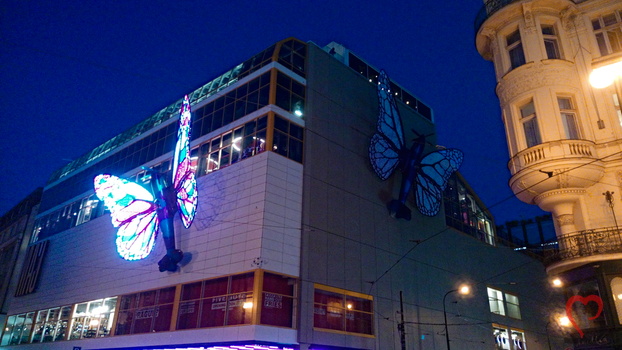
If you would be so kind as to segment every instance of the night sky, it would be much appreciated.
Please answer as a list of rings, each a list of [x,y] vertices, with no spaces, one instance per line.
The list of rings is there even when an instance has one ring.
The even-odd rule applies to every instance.
[[[483,2],[475,0],[449,2],[432,0],[379,2],[319,0],[309,1],[142,1],[4,0],[0,12],[0,149],[2,169],[0,176],[0,215],[6,212],[36,188],[43,185],[55,170],[125,130],[279,40],[294,37],[323,46],[334,41],[342,44],[374,66],[386,70],[391,77],[434,109],[439,145],[463,150],[465,157],[461,172],[495,217],[497,225],[509,220],[534,217],[543,213],[537,207],[524,204],[514,198],[507,184],[510,175],[507,169],[508,154],[495,86],[493,65],[479,56],[474,45],[474,19]]]

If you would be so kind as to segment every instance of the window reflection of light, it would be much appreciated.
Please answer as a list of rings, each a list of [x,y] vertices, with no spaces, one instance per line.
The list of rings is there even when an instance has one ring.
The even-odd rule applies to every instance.
[[[232,148],[237,151],[241,151],[241,149],[237,143],[243,139],[240,137],[236,137],[238,138],[233,139],[232,144]]]
[[[109,308],[106,306],[99,306],[101,307],[97,307],[92,310],[91,314],[97,316],[103,313],[105,313],[109,311]]]
[[[94,319],[90,321],[89,326],[95,326],[99,325],[99,320],[95,319]]]

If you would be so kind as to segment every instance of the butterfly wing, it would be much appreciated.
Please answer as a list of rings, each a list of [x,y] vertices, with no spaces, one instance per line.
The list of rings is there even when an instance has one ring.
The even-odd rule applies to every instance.
[[[399,164],[399,154],[394,145],[385,137],[378,134],[374,134],[371,140],[369,151],[369,155],[373,169],[382,180],[386,180],[393,172]]]
[[[118,252],[124,259],[129,260],[141,259],[147,256],[153,248],[158,229],[157,208],[152,194],[145,188],[137,184],[113,175],[102,174],[95,177],[94,186],[96,194],[104,203],[110,212],[113,226],[118,227],[116,243]]]
[[[116,242],[117,250],[121,257],[127,260],[135,260],[142,259],[151,253],[154,246],[158,230],[159,223],[155,209],[134,216],[131,220],[127,221],[120,226],[117,232],[117,237]]]
[[[196,213],[196,209],[198,200],[197,186],[194,171],[191,166],[190,151],[189,142],[190,144],[190,133],[191,111],[188,97],[186,94],[180,110],[180,118],[178,136],[174,154],[173,171],[173,185],[176,191],[177,197],[177,202],[181,218],[184,225],[187,229],[191,225]]]
[[[458,170],[463,160],[463,155],[461,151],[454,149],[444,149],[432,152],[426,155],[421,161],[420,168],[417,174],[417,184],[415,192],[416,203],[420,212],[424,215],[429,216],[435,216],[439,211],[443,196],[443,192],[447,185],[448,179],[454,172]]]
[[[390,81],[385,71],[380,71],[378,86],[379,114],[377,124],[377,132],[372,138],[369,149],[370,160],[377,175],[384,180],[388,178],[398,166],[400,162],[400,152],[405,143],[403,129],[400,116],[390,88]]]

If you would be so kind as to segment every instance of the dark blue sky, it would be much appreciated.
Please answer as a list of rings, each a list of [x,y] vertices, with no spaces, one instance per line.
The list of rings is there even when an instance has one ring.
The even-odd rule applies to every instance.
[[[4,0],[0,10],[0,147],[2,169],[0,176],[0,214],[5,213],[38,186],[43,186],[53,171],[142,120],[189,92],[277,41],[291,36],[323,46],[332,41],[341,43],[375,66],[386,70],[391,77],[434,109],[439,144],[463,150],[466,158],[460,171],[495,216],[498,224],[511,219],[528,218],[541,213],[536,207],[523,204],[513,197],[507,185],[509,177],[507,166],[508,155],[495,87],[493,65],[479,56],[474,46],[474,19],[483,2],[475,0],[451,1],[426,0],[381,2],[319,0],[311,1],[146,1]]]

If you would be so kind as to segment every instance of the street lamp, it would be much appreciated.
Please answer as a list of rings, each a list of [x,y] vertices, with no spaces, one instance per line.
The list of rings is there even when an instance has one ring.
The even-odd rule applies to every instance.
[[[450,344],[448,330],[448,326],[446,308],[446,297],[450,294],[454,292],[458,292],[463,295],[468,295],[470,292],[470,287],[467,285],[463,285],[458,289],[451,290],[444,294],[443,301],[444,322],[445,330],[445,334],[447,346],[447,350],[450,350]]]

